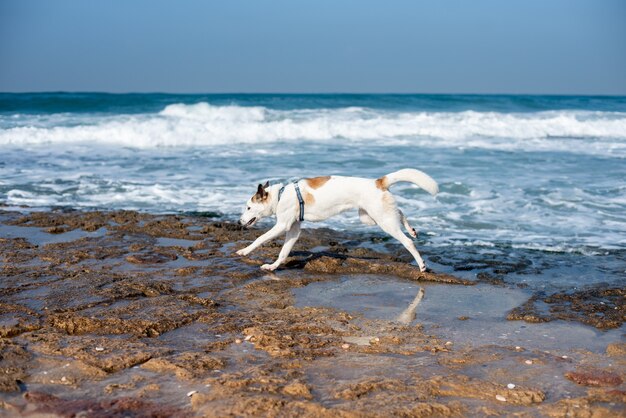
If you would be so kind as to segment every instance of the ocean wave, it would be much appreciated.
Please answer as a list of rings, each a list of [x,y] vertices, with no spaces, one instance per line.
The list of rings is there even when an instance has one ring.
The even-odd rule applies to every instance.
[[[461,147],[516,151],[564,151],[625,157],[626,153],[626,113],[614,112],[558,110],[529,113],[509,113],[466,111],[460,112],[409,112],[350,107],[335,109],[276,110],[260,106],[215,106],[204,102],[192,105],[172,104],[157,113],[133,115],[118,115],[70,114],[44,118],[39,116],[17,115],[0,117],[0,145],[27,145],[65,143],[76,144],[100,143],[110,145],[142,148],[192,146],[208,146],[299,141],[330,141],[340,139],[346,141],[366,141],[370,144],[388,145],[392,143],[409,144],[424,148],[439,147]]]

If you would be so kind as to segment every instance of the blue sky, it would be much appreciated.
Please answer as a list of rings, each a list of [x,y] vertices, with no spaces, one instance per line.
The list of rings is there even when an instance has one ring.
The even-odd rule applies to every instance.
[[[626,0],[458,0],[406,1],[330,0],[298,1],[249,0],[207,1],[113,0],[103,1],[37,0],[0,0],[0,91],[207,92],[357,92],[601,94],[626,94]]]

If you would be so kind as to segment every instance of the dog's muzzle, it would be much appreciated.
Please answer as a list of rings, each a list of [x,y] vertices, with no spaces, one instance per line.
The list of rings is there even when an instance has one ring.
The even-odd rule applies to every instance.
[[[245,228],[249,228],[251,226],[256,222],[257,218],[256,217],[252,217],[247,223],[243,224],[243,223],[240,219],[239,224],[244,226]]]

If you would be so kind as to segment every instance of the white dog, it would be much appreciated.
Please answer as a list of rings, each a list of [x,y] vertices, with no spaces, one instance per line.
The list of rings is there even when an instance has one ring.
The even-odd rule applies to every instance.
[[[301,221],[322,221],[349,209],[357,208],[362,222],[368,225],[377,225],[384,231],[401,242],[415,259],[421,271],[427,270],[425,264],[413,243],[401,230],[402,223],[412,237],[417,237],[417,232],[409,224],[405,216],[397,207],[394,199],[388,188],[395,183],[404,181],[414,183],[434,196],[438,191],[438,185],[430,176],[418,170],[412,169],[403,169],[375,180],[355,177],[329,176],[304,179],[284,186],[280,184],[270,186],[268,181],[265,185],[258,184],[257,192],[248,201],[239,223],[249,228],[264,217],[276,214],[276,224],[247,247],[237,251],[238,255],[245,256],[266,242],[273,239],[286,231],[286,238],[277,260],[271,264],[264,264],[260,268],[272,271],[285,261],[299,237]]]

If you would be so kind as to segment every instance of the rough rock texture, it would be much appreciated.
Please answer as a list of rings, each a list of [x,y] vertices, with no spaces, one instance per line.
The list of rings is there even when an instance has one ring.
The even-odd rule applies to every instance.
[[[605,370],[592,369],[588,368],[572,372],[568,372],[565,376],[569,379],[578,384],[588,386],[618,386],[623,383],[623,379],[616,373]]]
[[[518,350],[503,344],[460,347],[435,326],[407,325],[325,307],[297,307],[292,290],[318,282],[332,283],[344,276],[374,274],[411,282],[429,282],[457,289],[480,282],[482,286],[506,286],[508,273],[530,274],[538,268],[525,254],[505,258],[477,253],[467,260],[455,253],[430,257],[453,271],[478,271],[474,276],[418,272],[405,250],[377,235],[339,233],[326,229],[306,230],[285,266],[277,275],[262,271],[257,267],[278,255],[281,241],[268,244],[246,258],[233,254],[260,234],[260,230],[244,230],[236,224],[196,215],[152,215],[129,211],[103,212],[52,211],[27,213],[0,212],[0,222],[19,231],[21,226],[41,228],[36,237],[26,228],[23,237],[0,237],[0,415],[17,416],[107,417],[214,416],[302,416],[306,417],[547,415],[614,416],[624,409],[624,343],[611,343],[603,354],[579,354],[575,362],[556,354]],[[519,319],[545,321],[558,318],[588,323],[603,329],[619,325],[623,309],[623,289],[605,286],[567,294],[535,295],[519,313]],[[460,316],[459,326],[470,325],[479,319]],[[43,237],[54,237],[55,243],[38,242]],[[562,387],[575,394],[566,400]],[[554,308],[540,312],[538,303]],[[517,382],[513,390],[506,387],[509,381]]]
[[[556,293],[548,296],[535,295],[525,303],[510,312],[507,319],[512,320],[522,320],[533,323],[557,320],[574,320],[603,329],[619,328],[623,324],[626,317],[626,289],[604,285],[598,287],[572,292],[568,291]],[[546,304],[548,312],[540,312],[537,306],[538,303]]]

